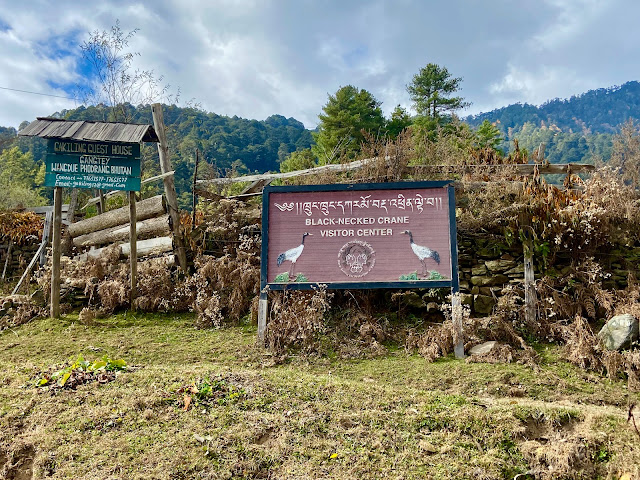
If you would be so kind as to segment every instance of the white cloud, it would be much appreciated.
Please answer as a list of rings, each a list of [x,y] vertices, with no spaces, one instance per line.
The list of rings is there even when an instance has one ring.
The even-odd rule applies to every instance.
[[[571,70],[561,67],[540,66],[537,70],[531,71],[525,68],[509,65],[507,74],[499,81],[491,84],[489,91],[497,97],[504,99],[504,104],[519,101],[524,103],[537,104],[559,97],[564,98],[591,88],[584,80],[577,76]]]
[[[629,60],[640,56],[640,33],[634,22],[640,15],[640,2],[629,0],[598,1],[594,0],[496,0],[490,3],[455,0],[445,3],[381,0],[368,2],[241,0],[170,0],[142,1],[111,0],[84,4],[69,0],[20,4],[10,0],[0,0],[0,25],[9,25],[9,30],[0,29],[0,86],[54,94],[66,94],[52,85],[77,82],[78,45],[88,31],[109,29],[119,16],[123,32],[139,28],[131,43],[131,49],[140,53],[135,67],[162,74],[175,90],[179,85],[183,99],[195,98],[206,109],[221,114],[262,119],[274,113],[297,118],[313,128],[329,93],[348,83],[368,90],[381,102],[388,115],[397,104],[411,105],[405,86],[419,69],[430,62],[446,66],[454,77],[463,77],[461,95],[474,104],[469,111],[473,113],[518,101],[536,103],[640,78],[640,64]],[[74,102],[0,90],[0,125],[18,125],[20,121],[75,106]]]

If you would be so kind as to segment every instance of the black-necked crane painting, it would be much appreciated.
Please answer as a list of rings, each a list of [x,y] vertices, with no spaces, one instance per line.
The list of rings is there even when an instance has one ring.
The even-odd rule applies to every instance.
[[[277,266],[281,266],[285,261],[291,261],[291,266],[289,272],[289,277],[294,279],[294,271],[296,262],[302,253],[304,249],[304,244],[306,236],[312,236],[313,234],[306,232],[302,235],[302,240],[301,244],[286,251],[280,254],[277,259]]]
[[[413,239],[412,231],[406,230],[401,233],[408,235],[410,240],[410,245],[415,255],[417,256],[421,263],[423,268],[422,275],[426,277],[429,275],[427,264],[427,259],[432,259],[438,264],[440,264],[440,257],[438,252],[426,246],[416,244]]]

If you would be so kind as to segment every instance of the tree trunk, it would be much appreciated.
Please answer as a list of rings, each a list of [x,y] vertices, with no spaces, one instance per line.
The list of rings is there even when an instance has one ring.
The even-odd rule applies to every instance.
[[[168,237],[162,237],[139,241],[136,244],[137,253],[138,257],[149,255],[159,255],[173,250],[173,241],[171,237],[167,236]],[[121,249],[122,255],[126,257],[130,255],[130,246],[127,244],[122,244]]]
[[[136,249],[138,258],[148,255],[159,255],[173,250],[173,242],[171,237],[167,236],[168,237],[162,237],[139,241],[136,242]],[[83,262],[90,258],[96,258],[100,256],[107,247],[98,249],[94,249],[73,258],[74,261]],[[130,246],[127,242],[118,246],[121,257],[128,257],[130,253]]]
[[[178,262],[183,271],[187,272],[187,265],[186,252],[182,238],[180,234],[180,220],[174,178],[173,176],[168,176],[163,179],[168,211],[171,217],[174,236],[176,242]],[[161,171],[165,173],[172,170],[171,164],[168,151],[168,145],[163,118],[162,104],[156,103],[152,105],[152,115],[154,123],[154,127],[159,138],[158,149]]]
[[[129,207],[126,206],[70,225],[68,231],[73,238],[89,233],[125,224],[129,222]],[[157,196],[137,202],[137,221],[145,220],[165,213],[165,208],[162,195]]]
[[[129,235],[129,223],[90,233],[73,238],[73,243],[77,248],[104,245],[126,240]],[[169,235],[171,232],[169,225],[169,215],[167,214],[158,217],[136,222],[137,237],[139,240]]]

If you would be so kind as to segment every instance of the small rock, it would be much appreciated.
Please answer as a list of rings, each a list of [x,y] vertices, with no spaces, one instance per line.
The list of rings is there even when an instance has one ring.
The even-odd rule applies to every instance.
[[[519,264],[514,267],[504,272],[506,275],[511,276],[523,275],[524,273],[524,264]]]
[[[509,278],[502,274],[495,274],[497,275],[478,276],[474,276],[470,279],[472,284],[478,286],[485,286],[500,285],[508,282]]]
[[[461,303],[463,305],[467,305],[471,306],[473,303],[473,295],[469,294],[462,293],[461,295],[460,293]]]
[[[490,314],[496,302],[492,296],[482,295],[475,295],[474,298],[474,312],[481,314]]]
[[[476,345],[469,350],[470,355],[480,355],[488,353],[497,345],[497,341],[488,341],[478,345]]]
[[[488,260],[484,263],[489,271],[493,272],[498,272],[500,273],[515,267],[516,263],[512,260],[499,259],[497,260]]]
[[[438,453],[439,449],[429,442],[425,440],[420,440],[419,444],[419,448],[426,453],[431,454]]]
[[[487,273],[487,269],[485,265],[484,264],[480,264],[472,267],[471,272],[473,276],[479,276],[484,275]]]
[[[639,325],[638,320],[632,314],[623,314],[611,318],[603,327],[597,335],[607,350],[618,350],[631,344],[634,340],[638,339],[639,329]]]
[[[402,295],[402,302],[409,307],[420,308],[424,307],[424,303],[419,295],[415,292],[407,292]]]
[[[439,307],[438,303],[434,302],[429,302],[427,305],[427,312],[430,313],[439,311]]]

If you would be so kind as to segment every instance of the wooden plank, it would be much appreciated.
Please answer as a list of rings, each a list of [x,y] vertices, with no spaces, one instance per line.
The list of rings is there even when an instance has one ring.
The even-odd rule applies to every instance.
[[[12,246],[14,244],[10,241],[8,245],[7,251],[7,255],[6,257],[2,275],[2,279],[4,280],[6,278],[6,274],[9,262],[10,262]]]
[[[43,206],[39,207],[32,207],[25,210],[33,212],[39,215],[43,215],[47,213],[48,212],[53,212],[54,210],[54,206]],[[68,212],[69,208],[69,204],[63,204],[60,212],[64,213]]]
[[[39,261],[40,266],[44,266],[46,259],[46,246],[48,245],[51,231],[51,227],[53,222],[53,212],[47,212],[45,218],[44,226],[43,231],[42,242],[45,246],[41,253]]]
[[[54,206],[53,229],[52,267],[51,290],[51,300],[50,313],[52,318],[58,318],[60,314],[59,301],[60,303],[60,265],[61,243],[61,229],[62,213],[61,209],[62,203],[62,187],[54,187]]]
[[[129,217],[129,208],[127,206],[107,212],[103,214],[74,223],[70,225],[68,230],[71,236],[75,237],[96,231],[128,223]],[[166,212],[163,200],[162,195],[158,195],[138,202],[136,211],[138,221],[155,217]]]
[[[136,205],[135,191],[128,191],[129,201],[129,217],[130,229],[129,228],[130,241],[130,309],[134,310],[135,304],[137,284],[137,238]]]
[[[595,165],[585,164],[505,164],[503,165],[419,165],[408,168],[415,170],[442,170],[460,173],[465,173],[477,171],[487,172],[504,171],[513,170],[516,174],[525,175],[532,175],[537,167],[540,174],[565,174],[588,173],[596,170]]]
[[[45,244],[41,242],[40,246],[31,260],[26,269],[17,284],[12,291],[12,295],[17,294],[22,285],[24,281],[28,276],[33,268],[36,262],[39,258],[41,253],[45,248]]]
[[[75,212],[77,207],[79,190],[78,188],[73,188],[71,192],[69,205],[68,206],[68,210],[65,216],[68,224],[74,223]]]
[[[471,172],[478,170],[489,172],[513,168],[517,174],[526,175],[532,175],[536,166],[541,174],[553,174],[586,173],[595,171],[595,166],[588,164],[505,164],[503,165],[419,165],[406,167],[410,170],[416,171],[423,170],[449,171],[458,173]],[[343,172],[361,168],[367,164],[379,159],[371,158],[344,164],[332,164],[298,171],[282,173],[271,173],[233,177],[227,177],[204,180],[197,180],[198,184],[224,184],[242,182],[270,181],[278,179],[284,179],[317,174],[330,171]]]
[[[185,272],[187,271],[187,264],[186,253],[180,230],[180,219],[174,180],[174,176],[167,176],[163,180],[168,209],[171,218],[179,265],[181,269]],[[159,139],[158,148],[161,169],[162,173],[172,171],[171,164],[169,157],[168,146],[163,118],[162,105],[158,103],[152,104],[152,113],[155,129]]]
[[[301,176],[313,175],[329,171],[347,171],[357,169],[377,159],[368,159],[360,160],[345,164],[337,164],[325,165],[309,169],[283,173],[272,173],[252,175],[237,177],[225,177],[206,180],[198,180],[197,183],[202,184],[222,184],[242,182],[254,182],[258,180],[267,180],[271,181],[277,179],[295,178]]]
[[[270,184],[271,180],[260,179],[262,180],[257,180],[247,187],[242,191],[235,197],[241,197],[244,195],[255,193],[261,193],[264,187]]]

